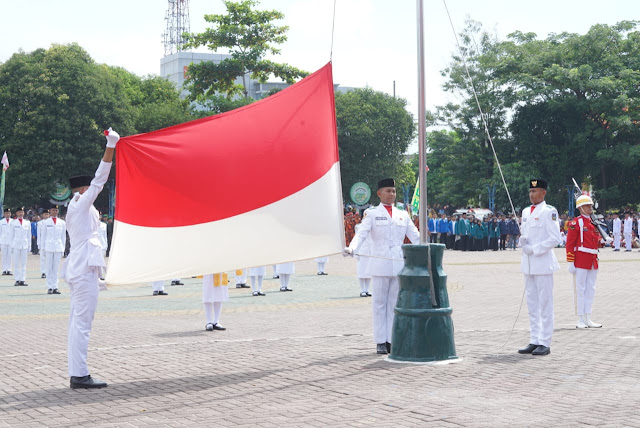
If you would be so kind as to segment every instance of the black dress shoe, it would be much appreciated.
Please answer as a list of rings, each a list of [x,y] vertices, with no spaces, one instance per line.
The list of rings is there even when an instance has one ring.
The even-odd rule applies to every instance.
[[[360,297],[367,297],[367,293],[365,292],[361,292],[360,295]]]
[[[53,294],[53,290],[52,289],[48,289],[47,295],[48,294]]]
[[[371,297],[372,296],[370,292],[369,294],[368,290],[366,293],[367,297]]]
[[[227,329],[223,327],[220,324],[216,323],[214,324],[213,325],[213,330],[218,330],[223,331]]]
[[[239,288],[252,288],[245,283],[241,283],[243,284],[237,284],[236,287]]]
[[[20,281],[15,281],[14,286],[20,286]]]
[[[168,295],[168,293],[164,291],[159,291],[158,290],[157,295]]]
[[[42,273],[41,276],[41,278],[46,278],[46,274],[44,273]]]
[[[153,295],[156,296],[160,293],[157,291],[153,291]]]
[[[518,351],[519,354],[530,354],[535,350],[537,349],[539,345],[534,344],[530,344],[526,346],[526,347],[519,350]]]
[[[543,345],[539,345],[532,353],[532,355],[546,355],[550,354],[550,347],[547,347]]]
[[[73,389],[89,389],[102,388],[107,387],[107,383],[97,380],[95,380],[89,375],[81,377],[71,377],[70,382],[70,387]]]
[[[386,343],[380,343],[382,344],[377,344],[377,354],[385,354],[389,353],[387,351]]]
[[[172,286],[177,285],[184,285],[184,283],[182,283],[182,282],[178,280],[179,281],[172,281],[171,284]]]
[[[386,345],[387,353],[391,354],[389,353],[391,353],[391,343],[387,342],[386,341]]]
[[[61,293],[58,289],[54,289],[52,292],[52,294],[61,294]]]
[[[266,296],[266,294],[260,291],[256,292],[259,293],[256,295],[261,296]]]

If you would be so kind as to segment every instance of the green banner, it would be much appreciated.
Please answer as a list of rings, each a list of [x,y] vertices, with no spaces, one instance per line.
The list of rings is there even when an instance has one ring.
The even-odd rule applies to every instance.
[[[414,192],[413,197],[411,203],[412,214],[417,214],[419,211],[420,198],[419,181],[419,177],[416,183]]]

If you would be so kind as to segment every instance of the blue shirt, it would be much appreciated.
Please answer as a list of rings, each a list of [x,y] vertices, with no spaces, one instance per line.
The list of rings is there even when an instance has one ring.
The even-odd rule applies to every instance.
[[[31,233],[33,237],[37,237],[37,222],[31,222]]]

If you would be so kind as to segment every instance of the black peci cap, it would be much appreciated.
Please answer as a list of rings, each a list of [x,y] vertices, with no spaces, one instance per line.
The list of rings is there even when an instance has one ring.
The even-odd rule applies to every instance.
[[[545,180],[541,179],[534,179],[530,180],[530,188],[539,188],[547,190],[548,184]]]
[[[81,187],[88,186],[90,185],[93,178],[92,176],[82,175],[78,175],[80,176],[74,176],[69,178],[70,188],[72,189]]]
[[[387,179],[383,179],[378,182],[378,190],[385,187],[395,187],[395,180],[392,178],[385,178]]]

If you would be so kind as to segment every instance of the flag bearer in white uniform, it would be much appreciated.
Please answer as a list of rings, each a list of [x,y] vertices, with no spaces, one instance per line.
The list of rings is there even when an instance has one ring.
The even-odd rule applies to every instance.
[[[14,268],[14,272],[15,286],[28,286],[25,282],[26,276],[27,255],[31,248],[31,228],[29,220],[24,219],[24,208],[18,208],[16,212],[17,218],[12,220],[10,224],[10,238]]]
[[[265,296],[266,294],[261,291],[263,279],[266,273],[266,266],[261,266],[259,267],[253,267],[248,270],[249,275],[251,282],[251,286],[253,290],[252,295],[255,296]]]
[[[12,253],[10,243],[10,234],[11,210],[8,208],[4,208],[4,218],[0,222],[0,249],[2,260],[2,275],[11,275]]]
[[[247,270],[245,269],[236,269],[235,274],[236,288],[250,288],[247,284]]]
[[[522,354],[549,355],[554,322],[553,315],[553,272],[559,269],[558,262],[552,250],[562,242],[559,227],[557,210],[544,201],[547,189],[547,182],[541,179],[530,180],[529,198],[532,205],[523,210],[520,242],[522,249],[521,270],[524,275],[530,324],[530,344],[517,352]]]
[[[42,230],[44,221],[50,218],[50,212],[46,211],[42,213],[42,219],[38,222],[37,227],[37,243],[39,250],[39,260],[40,264],[41,278],[46,278],[46,252],[44,249],[44,242],[42,239]]]
[[[632,252],[632,242],[633,222],[633,218],[631,217],[629,212],[625,212],[624,229],[623,231],[625,240],[626,252]]]
[[[399,291],[398,275],[404,264],[401,246],[406,235],[413,244],[419,243],[420,237],[419,232],[407,213],[393,206],[396,198],[396,191],[394,179],[389,178],[379,181],[377,194],[381,202],[378,206],[368,211],[349,246],[344,249],[344,255],[358,254],[365,240],[371,239],[371,258],[368,264],[368,271],[371,276],[371,284],[373,288],[373,330],[374,340],[377,345],[377,354],[388,354],[391,349],[391,340],[394,315],[394,311]]]
[[[222,331],[227,329],[221,326],[219,322],[221,313],[222,303],[229,300],[227,273],[217,273],[215,274],[208,274],[203,276],[203,302],[207,324],[204,328],[208,331],[220,330]]]
[[[614,219],[612,225],[614,240],[614,247],[615,247],[614,251],[620,251],[621,234],[621,230],[622,222],[618,214],[614,214]]]
[[[291,275],[295,273],[295,262],[290,262],[286,263],[276,264],[276,270],[279,276],[280,282],[280,292],[294,291],[288,287],[290,281]]]
[[[329,275],[325,272],[326,264],[328,261],[328,256],[323,257],[315,258],[318,267],[318,271],[317,275]]]
[[[49,209],[50,218],[43,221],[41,229],[42,234],[41,241],[42,245],[41,249],[46,253],[46,259],[45,270],[47,281],[48,294],[60,294],[58,287],[58,270],[66,245],[66,222],[58,217],[58,206]]]
[[[103,157],[93,179],[89,176],[76,176],[69,179],[73,195],[68,206],[66,219],[71,249],[61,268],[61,277],[68,283],[70,290],[70,310],[68,344],[68,369],[71,389],[107,387],[106,383],[92,378],[89,373],[87,362],[88,347],[92,323],[97,305],[99,291],[105,288],[99,279],[105,267],[99,235],[100,231],[99,213],[93,205],[108,179],[116,146],[120,136],[110,129],[105,132],[107,143]]]
[[[569,264],[569,272],[575,276],[575,299],[576,311],[579,318],[576,328],[599,328],[603,325],[593,322],[590,317],[596,288],[596,280],[599,268],[598,261],[598,250],[601,240],[601,236],[595,226],[591,221],[591,215],[593,211],[593,201],[588,195],[582,195],[576,201],[576,206],[579,210],[581,215],[569,223],[568,228],[566,251],[566,257]]]

